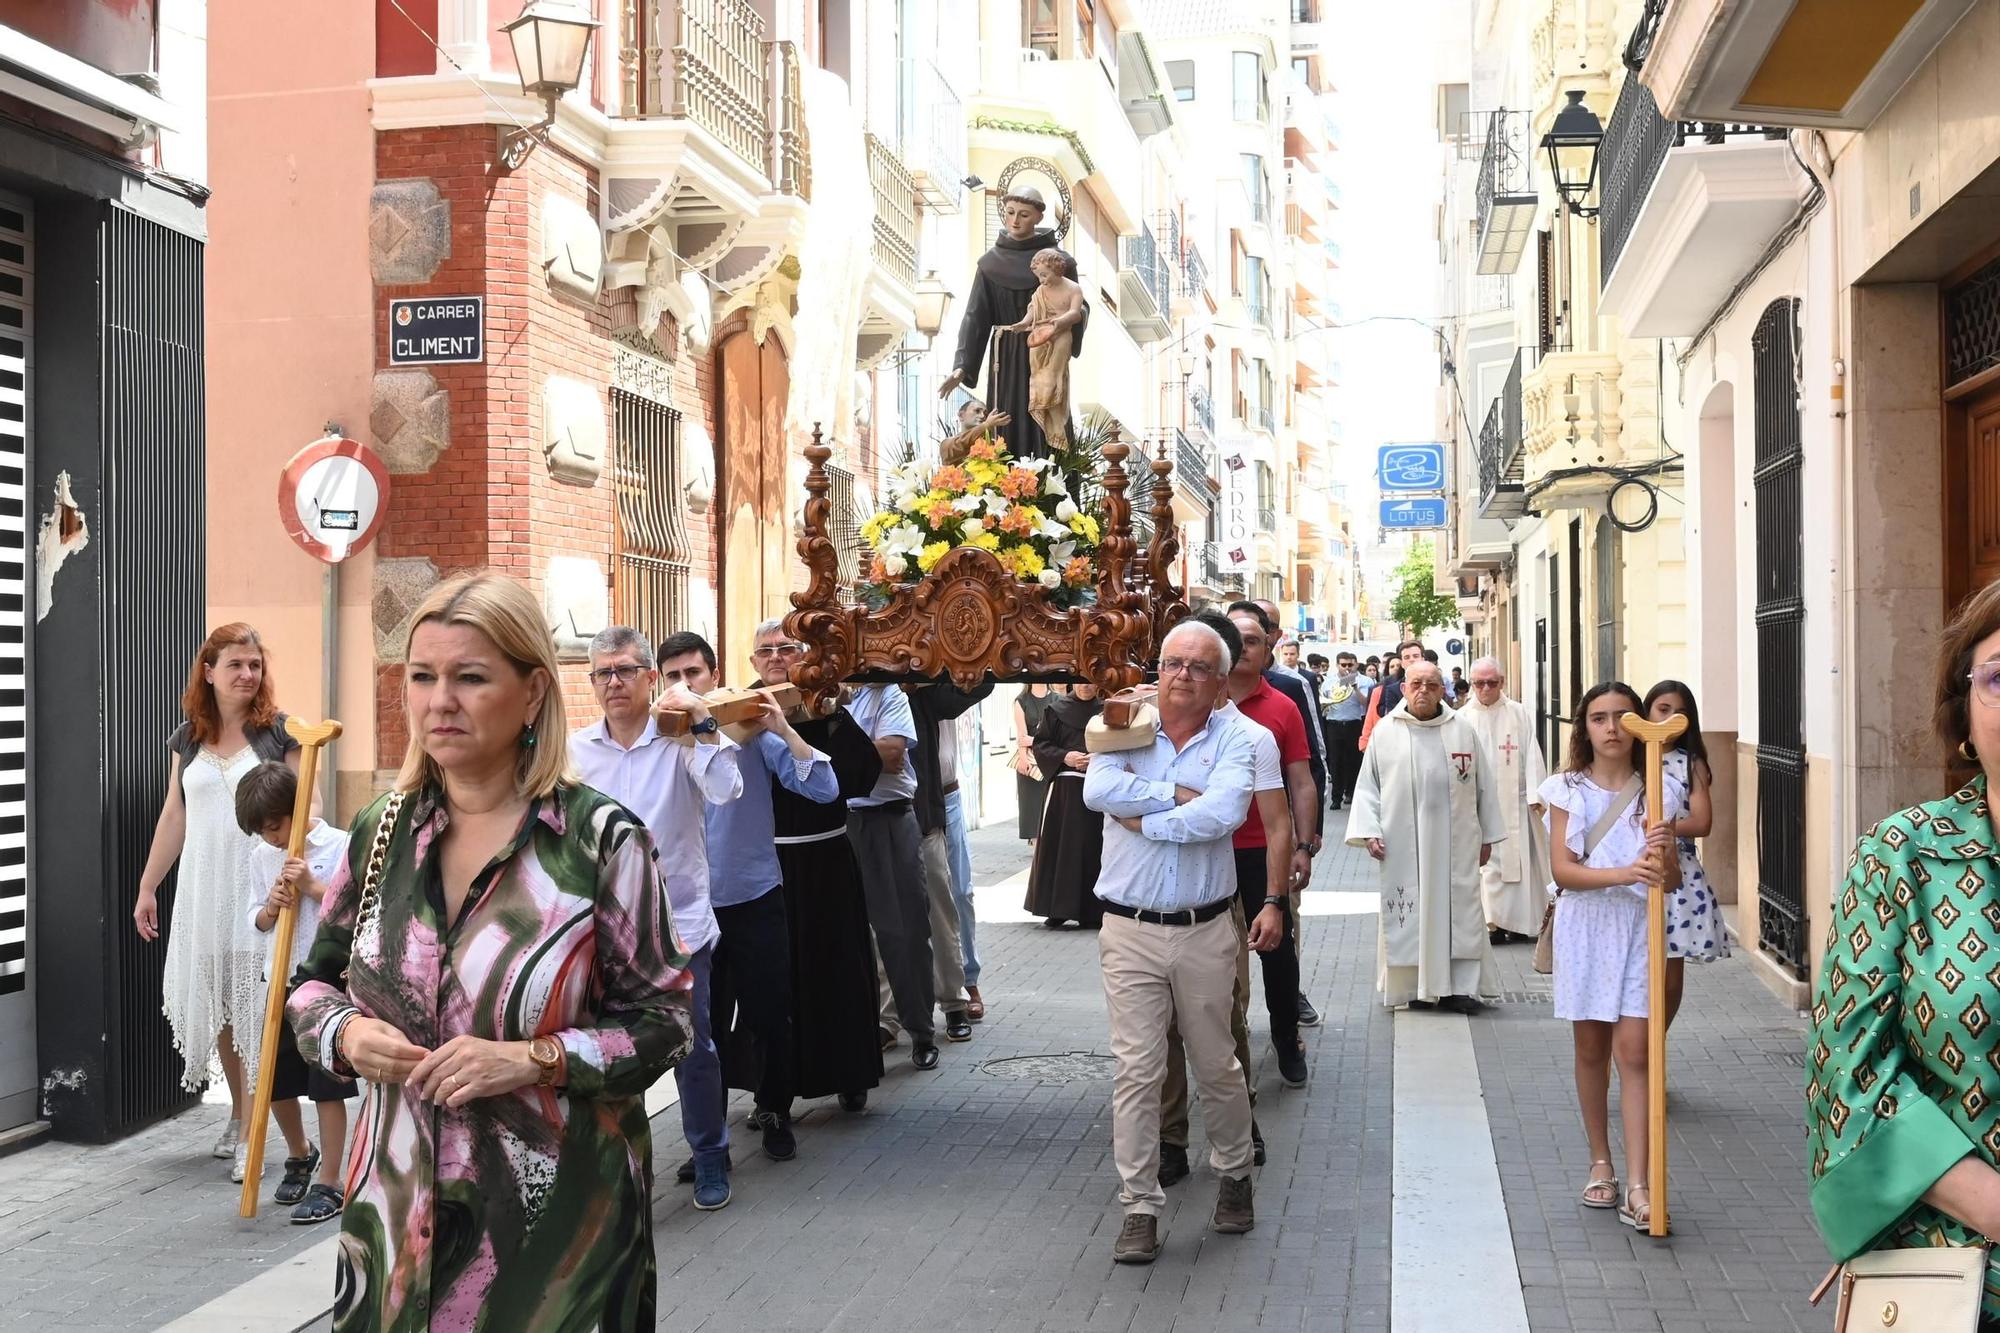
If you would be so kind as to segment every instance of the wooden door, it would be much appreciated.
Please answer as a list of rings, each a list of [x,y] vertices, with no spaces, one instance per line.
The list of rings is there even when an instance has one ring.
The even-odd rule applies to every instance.
[[[720,381],[717,452],[719,539],[718,599],[720,608],[719,665],[724,681],[737,685],[751,680],[749,661],[756,624],[789,610],[791,545],[785,492],[787,464],[783,425],[789,385],[788,365],[781,345],[774,336],[760,346],[747,331],[725,336],[717,353]]]
[[[1947,599],[1953,609],[1972,593],[2000,577],[2000,384],[1994,384],[1954,404],[1946,453],[1946,476],[1942,487],[1945,509]]]

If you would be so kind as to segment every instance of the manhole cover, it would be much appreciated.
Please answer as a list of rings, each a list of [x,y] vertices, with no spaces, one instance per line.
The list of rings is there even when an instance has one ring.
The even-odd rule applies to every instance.
[[[982,1072],[995,1077],[1044,1083],[1064,1083],[1078,1081],[1111,1080],[1115,1077],[1116,1060],[1108,1055],[1078,1051],[1061,1054],[1027,1055],[990,1060],[980,1066]]]

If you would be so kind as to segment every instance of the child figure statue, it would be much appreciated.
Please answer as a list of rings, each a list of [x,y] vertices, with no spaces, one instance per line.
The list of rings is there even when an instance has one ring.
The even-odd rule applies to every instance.
[[[944,440],[940,446],[940,459],[944,465],[956,465],[964,463],[974,442],[1008,425],[1012,419],[1005,412],[990,412],[984,404],[973,399],[961,407],[958,418],[961,429],[958,433]]]
[[[1082,288],[1064,275],[1072,260],[1060,249],[1050,248],[1035,253],[1030,265],[1038,283],[1022,321],[1002,331],[1027,333],[1029,367],[1029,414],[1054,449],[1066,451],[1069,447],[1069,372],[1073,328],[1083,319],[1084,305]]]

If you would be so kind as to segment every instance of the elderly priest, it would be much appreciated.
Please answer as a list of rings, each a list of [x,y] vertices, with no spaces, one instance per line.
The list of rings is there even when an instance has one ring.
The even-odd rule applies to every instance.
[[[1505,673],[1495,658],[1485,656],[1473,662],[1468,672],[1472,698],[1457,714],[1475,727],[1486,741],[1495,787],[1500,796],[1507,837],[1479,871],[1488,928],[1496,944],[1533,938],[1539,932],[1553,875],[1539,790],[1547,775],[1529,706],[1507,695]]]

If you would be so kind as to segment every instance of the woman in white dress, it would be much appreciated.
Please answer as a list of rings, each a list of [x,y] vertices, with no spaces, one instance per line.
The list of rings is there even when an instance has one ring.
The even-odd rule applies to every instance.
[[[212,1057],[219,1059],[231,1096],[231,1116],[213,1154],[233,1160],[232,1177],[240,1180],[243,1167],[240,1133],[250,1103],[244,1072],[258,1058],[265,990],[261,969],[269,946],[249,922],[250,904],[261,891],[250,884],[249,855],[257,840],[237,827],[234,790],[242,775],[264,760],[282,760],[297,769],[299,752],[274,704],[266,652],[252,626],[235,622],[212,631],[191,666],[182,704],[185,721],[167,741],[171,756],[166,793],[132,917],[142,939],[161,937],[157,890],[179,862],[164,971],[163,1007],[184,1065],[183,1084],[192,1090],[207,1082]]]
[[[1648,885],[1677,880],[1669,823],[1646,828],[1640,748],[1621,727],[1618,718],[1641,707],[1632,688],[1616,681],[1596,686],[1584,696],[1572,727],[1566,770],[1549,777],[1540,790],[1549,825],[1553,875],[1559,895],[1554,926],[1554,1016],[1573,1022],[1577,1092],[1592,1159],[1581,1201],[1587,1208],[1618,1209],[1621,1220],[1641,1231],[1649,1224],[1647,1118],[1648,936],[1646,910]],[[1611,1065],[1615,1059],[1619,1074],[1621,1119],[1629,1186],[1621,1197],[1610,1148],[1608,1106]],[[1675,808],[1680,794],[1671,778],[1664,778],[1663,808]]]
[[[1710,835],[1713,826],[1712,777],[1693,690],[1681,681],[1663,680],[1647,692],[1643,708],[1648,719],[1660,723],[1679,713],[1688,717],[1688,728],[1663,756],[1663,771],[1682,786],[1680,805],[1665,807],[1677,840],[1680,883],[1666,901],[1668,951],[1665,1022],[1670,1028],[1683,1000],[1686,961],[1709,962],[1728,956],[1727,931],[1718,900],[1698,856],[1695,839]]]

